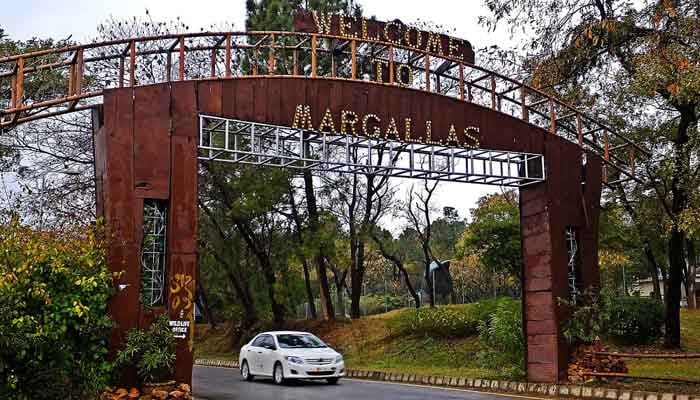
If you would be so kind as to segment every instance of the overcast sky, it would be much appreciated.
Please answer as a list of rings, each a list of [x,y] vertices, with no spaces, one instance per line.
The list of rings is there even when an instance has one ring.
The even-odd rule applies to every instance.
[[[71,36],[73,40],[84,42],[96,35],[96,26],[111,16],[117,18],[144,16],[147,9],[154,20],[170,20],[179,17],[193,30],[224,22],[233,22],[237,29],[244,30],[245,0],[229,0],[223,1],[205,0],[35,0],[1,0],[3,4],[0,25],[12,39],[27,39],[33,37],[50,37],[61,39]],[[427,1],[405,0],[366,0],[358,2],[363,6],[365,15],[374,16],[381,20],[399,19],[406,23],[414,22],[418,20],[427,21],[443,26],[455,36],[469,40],[476,49],[496,44],[506,47],[509,43],[508,36],[503,32],[488,32],[478,24],[478,16],[487,14],[481,0],[437,0]],[[466,217],[478,198],[488,193],[501,190],[496,187],[468,184],[442,183],[438,189],[435,207],[451,206],[457,208],[461,216]],[[402,194],[413,184],[421,185],[420,181],[407,180],[401,183]],[[392,225],[400,225],[400,221],[393,221]]]

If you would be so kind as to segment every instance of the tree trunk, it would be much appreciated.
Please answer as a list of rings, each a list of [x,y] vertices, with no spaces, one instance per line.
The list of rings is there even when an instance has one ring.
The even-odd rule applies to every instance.
[[[644,252],[647,259],[653,285],[654,295],[654,299],[655,297],[660,304],[664,301],[662,297],[662,290],[659,278],[660,269],[661,269],[656,260],[650,245],[649,241],[645,239],[644,248]],[[665,295],[665,290],[663,291],[664,295]]]
[[[681,342],[680,333],[680,309],[681,295],[682,273],[685,264],[684,239],[682,232],[674,226],[671,232],[671,236],[669,242],[669,271],[667,296],[666,303],[665,326],[665,347],[674,348],[680,347]]]
[[[298,257],[301,261],[303,268],[304,279],[309,313],[312,319],[317,319],[317,315],[310,276],[310,268],[307,257],[302,251],[298,251]],[[299,249],[303,249],[305,246],[303,231],[303,224],[294,197],[294,191],[290,183],[288,187],[288,192],[292,219],[294,222],[296,227],[295,232],[295,237],[297,240]]]
[[[324,244],[320,242],[316,250],[316,255],[314,259],[317,268],[318,278],[320,286],[320,295],[323,317],[326,320],[334,320],[335,316],[328,281],[326,259],[324,256]],[[304,170],[303,175],[307,205],[307,210],[309,215],[310,227],[312,234],[312,240],[319,240],[319,233],[320,227],[319,216],[313,184],[313,177],[310,170]]]
[[[337,305],[338,314],[339,314],[341,318],[345,318],[346,314],[345,304],[344,297],[344,288],[343,286],[336,283]]]
[[[697,268],[697,256],[695,247],[695,243],[691,240],[687,240],[687,251],[688,259],[686,285],[686,295],[688,302],[688,309],[695,309],[697,308],[695,292],[696,272]]]
[[[309,267],[308,263],[305,258],[302,262],[305,283],[305,287],[307,299],[309,306],[309,312],[311,315],[311,319],[316,319],[318,318],[316,309],[315,305],[315,301],[311,284]]]
[[[680,329],[680,310],[682,275],[686,269],[685,256],[685,234],[678,225],[677,219],[688,206],[689,198],[687,183],[690,163],[689,152],[687,146],[689,140],[688,131],[694,119],[694,110],[681,110],[681,117],[679,123],[677,136],[674,142],[674,162],[671,183],[672,198],[670,211],[673,222],[669,243],[669,272],[667,297],[666,301],[665,346],[673,348],[680,347],[681,342]]]
[[[351,266],[351,313],[351,318],[356,319],[361,317],[360,303],[362,292],[362,288],[364,273],[364,241],[356,238],[354,257],[354,262]]]
[[[410,280],[410,277],[403,263],[397,255],[389,253],[384,244],[379,237],[373,234],[372,237],[375,242],[378,245],[380,252],[384,258],[391,262],[400,272],[403,276],[405,284],[409,293],[414,300],[415,306],[417,308],[421,308],[420,299],[413,286]]]
[[[234,222],[246,244],[255,257],[263,273],[264,278],[267,285],[267,289],[273,315],[273,323],[277,326],[283,325],[285,319],[286,311],[284,304],[279,303],[275,295],[276,277],[273,265],[269,255],[264,249],[260,248],[260,242],[248,222],[240,218],[234,217]]]
[[[197,294],[196,298],[198,298],[203,313],[206,320],[212,328],[216,326],[216,321],[214,318],[208,299],[208,295],[206,289],[203,284],[201,279],[199,277],[196,282],[197,288]],[[199,267],[197,273],[199,276]]]

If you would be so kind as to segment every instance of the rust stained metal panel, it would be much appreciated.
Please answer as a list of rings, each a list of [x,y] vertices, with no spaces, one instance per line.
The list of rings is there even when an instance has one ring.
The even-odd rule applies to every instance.
[[[280,92],[280,99],[268,99],[269,105],[270,103],[269,109],[279,109],[279,116],[275,123],[285,126],[292,126],[293,118],[297,106],[300,105],[308,104],[303,84],[296,80],[290,84],[286,84],[282,81],[277,82],[278,86],[275,90]]]
[[[134,109],[135,116],[134,125],[134,179],[135,195],[141,198],[168,199],[169,195],[170,161],[170,92],[170,85],[153,85],[139,88],[135,90]]]
[[[170,113],[172,125],[172,136],[185,136],[198,138],[197,108],[197,97],[196,82],[192,81],[186,81],[184,82],[173,82],[171,85],[171,104]]]
[[[280,113],[279,107],[268,110],[268,98],[273,97],[275,94],[270,89],[268,85],[268,80],[262,79],[258,79],[253,82],[254,98],[253,102],[254,110],[254,118],[257,120],[269,120],[268,113],[271,115]]]
[[[238,80],[232,79],[223,81],[222,86],[222,116],[230,118],[235,118]]]
[[[174,379],[179,382],[192,383],[194,329],[195,325],[194,316],[194,301],[197,259],[195,254],[172,253],[170,257],[170,268],[168,272],[168,314],[171,321],[185,322],[189,324],[183,338],[176,338],[176,359],[174,369]]]
[[[92,110],[93,151],[94,167],[95,185],[96,207],[96,214],[98,218],[104,218],[104,186],[103,182],[105,178],[106,160],[106,148],[105,133],[103,117],[103,110],[101,106]]]
[[[197,230],[197,143],[194,138],[182,136],[172,136],[172,166],[170,212],[170,234],[169,253],[195,253],[197,246],[196,240]]]
[[[369,113],[376,114],[386,124],[392,116],[398,123],[408,117],[412,118],[413,138],[424,136],[426,120],[432,120],[432,140],[447,139],[452,124],[460,136],[467,126],[478,126],[481,131],[481,147],[496,150],[542,152],[546,131],[528,124],[517,118],[505,116],[492,110],[446,97],[399,87],[386,86],[363,82],[320,80],[310,80],[302,78],[246,78],[234,82],[235,100],[226,100],[226,113],[235,118],[265,123],[288,125],[295,106],[299,104],[309,104],[312,108],[314,125],[318,127],[326,108],[330,108],[338,126],[342,110],[354,111],[361,117]],[[281,93],[282,107],[269,107],[261,113],[259,96],[266,96],[268,105],[276,101],[277,93]],[[358,106],[355,96],[346,96],[345,93],[366,93],[367,107]],[[302,103],[296,94],[304,92],[306,100]],[[250,83],[264,79],[268,85]],[[562,137],[553,139],[564,141]]]
[[[131,208],[134,196],[133,187],[133,147],[134,143],[133,136],[133,102],[131,88],[116,89],[105,96],[105,102],[107,113],[105,121],[105,134],[107,152],[106,163],[107,188],[106,195],[110,198],[106,203],[105,214],[110,227],[110,234],[115,235],[127,243],[134,243],[134,225],[131,213]]]
[[[198,82],[198,109],[200,113],[204,113],[212,115],[221,115],[222,111],[222,80],[209,80],[207,81]]]
[[[253,79],[241,79],[241,80],[236,81],[235,89],[236,87],[235,96],[236,96],[235,105],[236,109],[231,117],[243,120],[249,120],[254,121],[254,114],[255,94],[253,86]]]

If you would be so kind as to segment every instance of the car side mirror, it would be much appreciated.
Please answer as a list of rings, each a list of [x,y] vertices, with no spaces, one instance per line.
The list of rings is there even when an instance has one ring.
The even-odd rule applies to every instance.
[[[277,350],[277,347],[274,345],[267,345],[266,347],[268,350],[275,351]]]

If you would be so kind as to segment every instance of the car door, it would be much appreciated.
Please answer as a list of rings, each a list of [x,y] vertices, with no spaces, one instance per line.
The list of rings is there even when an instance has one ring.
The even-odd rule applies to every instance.
[[[248,347],[246,357],[251,374],[255,375],[261,373],[260,363],[265,335],[260,335],[254,339]]]
[[[276,355],[277,347],[273,338],[272,335],[264,335],[261,351],[258,355],[260,359],[259,363],[261,370],[260,375],[272,375],[273,371],[273,367],[276,360]]]

